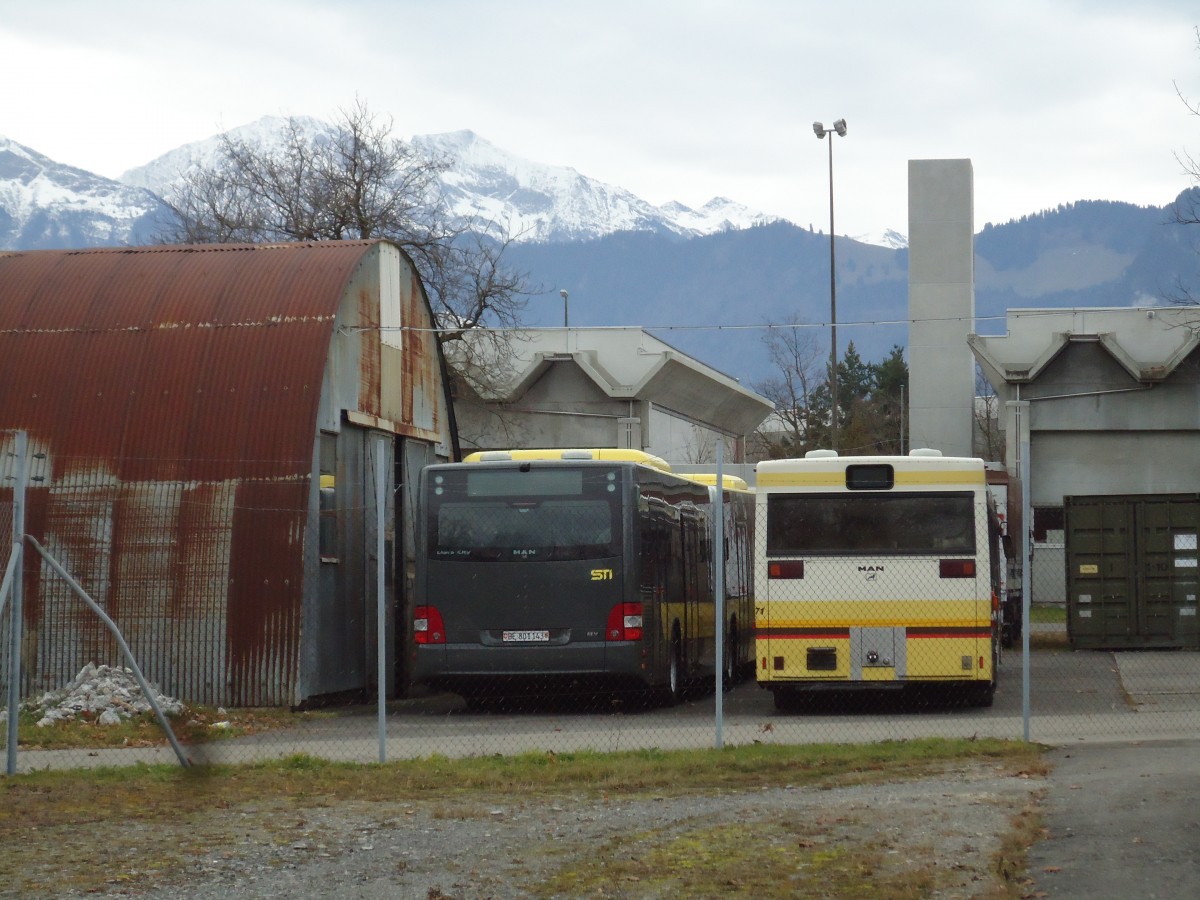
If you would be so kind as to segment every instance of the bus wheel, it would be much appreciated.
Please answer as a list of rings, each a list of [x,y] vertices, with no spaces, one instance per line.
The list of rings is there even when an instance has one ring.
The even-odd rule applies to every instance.
[[[682,702],[684,691],[683,686],[684,678],[682,658],[682,641],[678,625],[673,627],[670,651],[667,692],[667,701],[669,705],[676,705]]]
[[[731,621],[727,631],[723,662],[723,689],[728,692],[735,686],[740,670],[737,659],[738,638],[736,627],[736,623]]]

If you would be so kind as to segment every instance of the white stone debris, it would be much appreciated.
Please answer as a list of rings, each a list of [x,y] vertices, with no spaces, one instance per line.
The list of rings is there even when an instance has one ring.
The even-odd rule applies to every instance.
[[[141,713],[152,711],[152,707],[130,669],[105,665],[98,666],[93,662],[85,666],[73,680],[60,690],[46,693],[39,699],[27,702],[26,708],[42,715],[37,723],[38,727],[45,727],[60,721],[69,720],[85,715],[102,725],[114,725]],[[150,683],[154,698],[166,716],[183,714],[185,707],[181,701],[161,694],[157,685]]]

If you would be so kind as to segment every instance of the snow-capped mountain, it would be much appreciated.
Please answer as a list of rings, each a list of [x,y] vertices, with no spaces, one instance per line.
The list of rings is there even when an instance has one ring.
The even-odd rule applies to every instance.
[[[453,215],[521,241],[561,241],[587,239],[628,230],[673,233],[688,238],[780,220],[724,198],[714,198],[697,211],[675,202],[656,207],[626,190],[584,176],[573,168],[540,164],[509,154],[467,129],[451,133],[414,136],[408,141],[419,154],[447,164],[440,183]],[[123,174],[120,181],[167,196],[180,174],[197,165],[210,165],[218,159],[220,135],[188,144]],[[258,147],[280,146],[288,120],[270,116],[226,132],[234,139]],[[315,118],[292,118],[314,141],[330,131],[332,126]]]
[[[508,154],[469,130],[413,137],[410,144],[429,158],[446,160],[450,167],[442,177],[443,189],[455,215],[497,225],[519,240],[554,242],[598,237],[620,231],[646,231],[667,232],[691,237],[780,220],[723,198],[714,198],[698,211],[675,202],[656,207],[626,190],[587,177],[570,167],[542,165]]]
[[[909,246],[907,236],[892,229],[887,229],[880,234],[872,235],[854,236],[854,239],[862,243],[866,243],[891,249],[905,249]]]
[[[439,183],[453,216],[521,243],[576,241],[632,230],[690,238],[738,230],[784,220],[724,198],[714,198],[697,210],[674,201],[657,207],[623,188],[592,179],[569,167],[544,165],[509,154],[472,132],[465,131],[410,137],[409,142],[416,151],[447,165]],[[184,145],[129,171],[114,181],[60,164],[14,142],[0,138],[0,248],[29,249],[148,243],[158,239],[171,214],[164,202],[182,175],[197,166],[210,166],[220,159],[221,135]],[[258,148],[283,148],[289,119],[269,116],[225,132],[232,138]],[[321,141],[334,126],[309,116],[290,119],[310,140]],[[904,246],[903,237],[891,231],[884,238],[860,240],[891,247]]]
[[[172,150],[143,165],[124,172],[119,178],[120,183],[147,189],[165,198],[181,177],[197,167],[214,167],[221,159],[222,135],[218,134],[205,139],[186,144]],[[262,150],[276,151],[283,149],[288,119],[269,115],[251,123],[233,128],[224,133],[234,141]],[[291,121],[314,141],[331,132],[331,125],[311,117],[292,117]]]
[[[123,184],[57,162],[16,142],[0,136],[0,249],[55,249],[149,243],[166,220],[170,212],[160,198],[148,190]]]

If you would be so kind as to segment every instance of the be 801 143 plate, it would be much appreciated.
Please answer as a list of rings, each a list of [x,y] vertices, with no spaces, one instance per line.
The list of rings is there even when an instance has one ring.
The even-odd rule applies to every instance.
[[[509,631],[507,630],[502,633],[502,640],[505,642],[549,642],[549,630],[515,630]]]

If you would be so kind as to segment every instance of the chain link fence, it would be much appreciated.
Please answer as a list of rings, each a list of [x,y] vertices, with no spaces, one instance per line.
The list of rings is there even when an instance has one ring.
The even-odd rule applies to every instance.
[[[284,583],[278,569],[263,569],[257,585],[231,585],[220,560],[256,552],[256,545],[200,556],[153,510],[228,506],[230,516],[258,516],[264,529],[278,527],[280,508],[218,485],[184,485],[168,495],[114,485],[37,484],[29,489],[22,563],[9,583],[0,617],[0,698],[5,702],[2,740],[12,771],[157,762],[238,763],[298,754],[362,762],[419,757],[725,746],[754,743],[870,742],[931,737],[992,737],[1052,742],[1197,737],[1200,733],[1200,649],[1186,631],[1159,641],[1082,646],[1063,589],[1067,550],[1039,546],[1034,571],[1060,574],[1031,584],[1028,614],[1013,622],[1022,605],[994,597],[994,573],[971,552],[961,524],[916,507],[897,511],[901,545],[847,573],[819,554],[794,555],[804,566],[764,576],[769,534],[727,503],[719,528],[706,488],[660,495],[642,515],[612,502],[603,479],[573,502],[546,496],[523,505],[481,498],[445,512],[430,537],[410,554],[389,522],[386,566],[367,553],[353,574],[316,554],[307,564],[313,593],[347,591],[329,603]],[[306,485],[290,496],[308,498],[326,519],[350,521],[374,504],[333,504]],[[1177,539],[1179,590],[1195,604],[1195,540]],[[233,682],[247,671],[280,688],[267,703],[242,702]],[[13,533],[13,499],[0,503],[0,526]],[[878,510],[854,528],[882,536]],[[418,583],[433,566],[440,567],[436,590]],[[302,537],[261,535],[267,548]],[[813,539],[832,547],[838,535],[818,532]],[[377,567],[386,572],[387,588],[374,588]],[[327,691],[308,692],[304,682],[318,678]],[[990,527],[978,517],[965,530]]]

